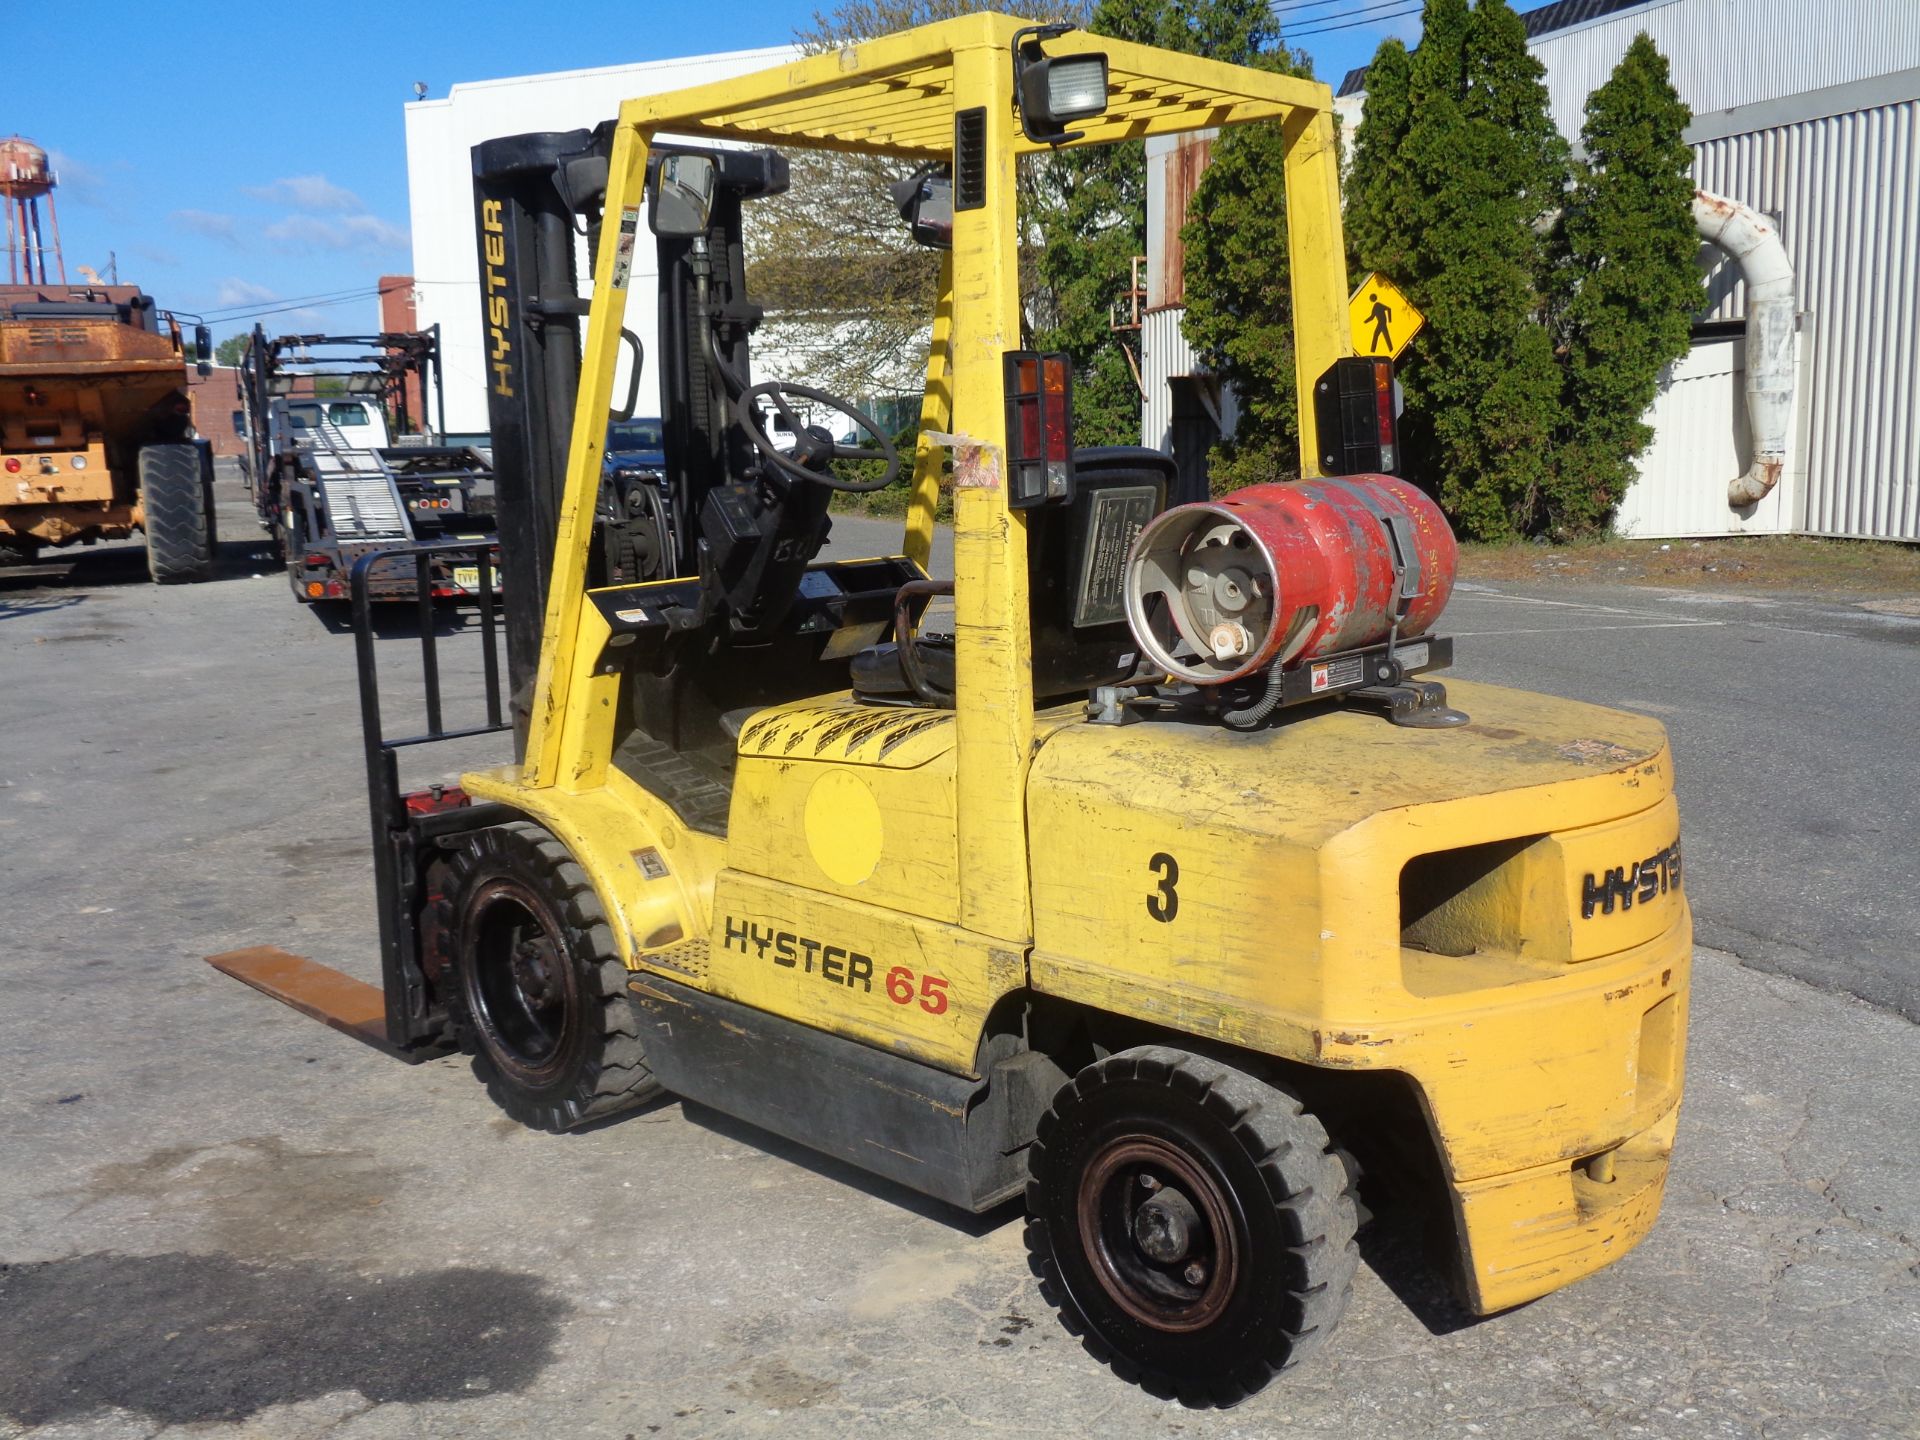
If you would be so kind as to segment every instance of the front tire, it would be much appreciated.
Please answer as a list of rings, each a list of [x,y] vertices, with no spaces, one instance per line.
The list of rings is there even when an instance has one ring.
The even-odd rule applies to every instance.
[[[189,443],[147,445],[138,451],[138,469],[150,577],[157,585],[211,580],[214,571],[215,531],[210,479],[204,469],[200,447]]]
[[[1026,1242],[1044,1294],[1089,1351],[1144,1388],[1196,1406],[1236,1404],[1323,1344],[1345,1309],[1357,1263],[1357,1215],[1346,1165],[1330,1150],[1326,1131],[1293,1097],[1223,1063],[1164,1047],[1142,1047],[1117,1053],[1083,1070],[1056,1095],[1030,1150]]]
[[[634,1108],[660,1091],[645,1056],[614,938],[586,874],[555,837],[536,825],[517,823],[478,831],[453,856],[446,885],[447,1011],[453,1032],[497,1105],[530,1128],[559,1132]]]

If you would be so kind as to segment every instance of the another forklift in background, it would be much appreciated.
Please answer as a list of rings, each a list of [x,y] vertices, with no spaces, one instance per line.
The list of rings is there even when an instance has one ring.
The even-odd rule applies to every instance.
[[[270,339],[256,326],[237,372],[236,430],[247,445],[242,467],[250,497],[286,568],[294,597],[303,603],[347,600],[351,567],[361,557],[423,542],[487,543],[492,539],[491,465],[474,446],[442,444],[412,410],[430,386],[445,425],[438,330],[368,335],[290,335]],[[456,549],[442,549],[429,567],[425,583],[433,598],[469,598],[479,586],[479,567]],[[380,600],[415,598],[419,587],[410,571],[379,574],[372,592]]]
[[[983,13],[942,22],[701,87],[628,101],[601,131],[512,137],[475,151],[477,217],[488,318],[509,694],[488,657],[485,723],[445,725],[432,663],[425,734],[384,734],[366,624],[360,631],[388,1045],[417,1053],[456,1041],[509,1115],[549,1131],[610,1117],[670,1090],[974,1212],[1024,1195],[1028,1245],[1045,1294],[1119,1373],[1195,1404],[1234,1404],[1328,1338],[1356,1269],[1357,1183],[1428,1201],[1466,1305],[1483,1314],[1547,1293],[1620,1258],[1655,1221],[1678,1117],[1690,946],[1668,746],[1652,720],[1546,696],[1426,679],[1452,657],[1436,625],[1451,590],[1456,549],[1438,509],[1391,470],[1390,384],[1349,348],[1331,94],[1323,84]],[[1305,478],[1208,501],[1175,493],[1171,460],[1155,451],[1075,448],[1067,358],[1021,348],[1016,158],[1245,122],[1283,126]],[[773,143],[896,157],[913,235],[943,251],[918,449],[908,461],[854,405],[803,384],[752,377],[742,209],[787,184]],[[648,229],[659,258],[658,360],[666,434],[657,499],[629,517],[655,561],[641,583],[591,584],[590,547],[627,290]],[[831,491],[882,487],[912,463],[912,505],[899,555],[820,561]],[[512,729],[518,763],[403,792],[398,758],[432,739]],[[578,221],[598,238],[583,357],[567,280]],[[955,579],[928,576],[936,502],[952,456]],[[863,438],[850,446],[797,422],[783,450],[764,415],[838,410]],[[952,594],[952,634],[923,625],[931,596]]]
[[[211,449],[195,436],[187,390],[188,343],[178,319],[133,285],[0,285],[0,563],[30,561],[44,548],[145,535],[149,574],[156,583],[204,581],[213,575],[216,541]],[[193,330],[192,352],[205,373],[211,342],[205,326]]]

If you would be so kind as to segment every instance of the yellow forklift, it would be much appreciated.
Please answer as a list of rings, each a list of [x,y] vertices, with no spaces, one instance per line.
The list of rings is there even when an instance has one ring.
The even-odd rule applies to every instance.
[[[486,721],[446,723],[433,664],[425,734],[384,734],[366,627],[362,652],[389,1043],[413,1051],[457,1041],[508,1114],[550,1131],[600,1120],[671,1091],[973,1212],[1025,1196],[1027,1242],[1045,1295],[1116,1373],[1194,1404],[1234,1404],[1327,1338],[1351,1291],[1360,1179],[1430,1200],[1465,1304],[1483,1314],[1538,1297],[1620,1258],[1655,1222],[1680,1101],[1690,942],[1667,741],[1652,720],[1540,695],[1431,679],[1453,652],[1438,632],[1456,555],[1443,518],[1394,468],[1390,371],[1350,354],[1332,100],[1325,85],[993,14],[970,15],[624,106],[600,131],[512,137],[475,150],[476,218],[488,322],[505,621],[482,575]],[[1025,156],[1251,122],[1283,127],[1305,478],[1214,500],[1184,495],[1158,452],[1075,448],[1067,359],[1023,348],[1015,165]],[[905,456],[852,401],[753,373],[741,233],[746,206],[786,188],[785,148],[896,158],[903,222],[942,256],[918,446]],[[624,310],[641,245],[657,253],[666,468],[645,493],[602,494],[602,452],[622,351],[641,359]],[[913,498],[899,555],[821,561],[832,490],[884,486],[907,472]],[[510,727],[519,762],[406,793],[397,761],[410,744]],[[643,583],[595,584],[596,530],[648,562]],[[928,575],[937,497],[951,464],[954,579]],[[591,307],[571,301],[572,233],[583,216],[594,239]]]

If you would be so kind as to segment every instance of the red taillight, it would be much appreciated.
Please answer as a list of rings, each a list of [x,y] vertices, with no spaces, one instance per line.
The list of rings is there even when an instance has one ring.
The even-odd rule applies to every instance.
[[[1070,457],[1069,418],[1067,407],[1070,369],[1066,356],[1048,356],[1041,365],[1042,390],[1044,395],[1045,457],[1050,463],[1066,462]]]
[[[4,463],[5,469],[8,473],[16,474],[19,473],[22,467],[21,462],[17,457],[7,457]]]
[[[304,562],[308,567],[323,567],[327,565],[328,561],[326,557],[318,555],[309,555]]]
[[[1396,469],[1395,443],[1395,419],[1393,407],[1393,370],[1391,361],[1377,361],[1373,364],[1377,434],[1381,455],[1381,469],[1391,474]]]
[[[1050,501],[1070,500],[1073,487],[1071,396],[1071,361],[1065,354],[1007,353],[1004,372],[1008,448],[1007,502],[1011,508],[1024,508]]]

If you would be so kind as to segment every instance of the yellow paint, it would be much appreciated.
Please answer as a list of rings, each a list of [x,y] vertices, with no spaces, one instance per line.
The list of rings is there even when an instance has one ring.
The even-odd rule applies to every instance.
[[[1357,287],[1348,301],[1347,312],[1353,354],[1365,357],[1398,359],[1425,323],[1424,315],[1389,278],[1372,271]]]
[[[983,1024],[995,1001],[1026,983],[1024,955],[967,930],[899,910],[874,907],[728,869],[719,875],[714,893],[708,987],[715,994],[773,1013],[805,1018],[811,1024],[961,1074],[974,1074]]]
[[[834,768],[817,777],[806,794],[804,831],[812,858],[829,879],[841,886],[858,886],[871,876],[884,850],[884,828],[880,808],[870,787],[853,771]]]
[[[1690,927],[1682,883],[1583,918],[1587,881],[1668,853],[1678,829],[1665,737],[1654,721],[1545,697],[1455,682],[1451,696],[1476,722],[1453,732],[1398,730],[1371,715],[1327,709],[1251,735],[1204,725],[1091,726],[1078,703],[1037,711],[1031,694],[1026,515],[1006,506],[1002,355],[1022,342],[1014,158],[1035,149],[1015,123],[1009,54],[1018,19],[984,14],[957,18],[705,86],[628,101],[620,110],[526,765],[465,777],[470,794],[510,805],[552,829],[591,877],[629,966],[965,1075],[976,1072],[987,1014],[1022,989],[1325,1070],[1394,1070],[1417,1083],[1438,1142],[1476,1308],[1513,1304],[1607,1263],[1643,1234],[1656,1212],[1682,1082]],[[918,444],[904,554],[925,566],[943,469],[953,466],[957,704],[951,712],[865,705],[842,690],[768,706],[739,726],[727,838],[699,834],[613,764],[620,679],[595,673],[608,630],[584,595],[586,557],[625,296],[611,268],[621,214],[641,206],[645,157],[656,133],[950,161],[956,110],[986,112],[986,204],[955,213],[954,247],[943,263],[926,372]],[[1299,392],[1352,350],[1330,92],[1323,85],[1074,32],[1049,47],[1108,54],[1111,105],[1077,145],[1260,121],[1283,125]],[[1310,404],[1300,414],[1306,474],[1317,451]],[[1473,863],[1421,859],[1469,847]]]

